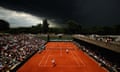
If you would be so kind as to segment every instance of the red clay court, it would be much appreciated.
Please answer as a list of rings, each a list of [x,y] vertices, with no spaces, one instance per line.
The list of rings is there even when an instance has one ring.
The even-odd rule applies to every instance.
[[[109,72],[103,67],[99,66],[99,65],[95,60],[90,57],[85,53],[80,50],[73,42],[48,42],[45,47],[45,51],[44,49],[40,54],[39,52],[37,53],[26,62],[22,67],[17,70],[17,72]],[[52,62],[50,61],[53,59],[54,59],[56,64],[56,66],[53,66]],[[68,49],[68,53],[67,54],[66,49]]]

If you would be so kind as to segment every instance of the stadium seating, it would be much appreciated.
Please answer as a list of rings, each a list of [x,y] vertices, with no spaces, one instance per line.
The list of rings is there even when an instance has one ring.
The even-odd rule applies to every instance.
[[[38,48],[42,46],[42,45],[46,43],[47,42],[43,40],[39,38],[38,38],[31,34],[19,34],[13,35],[9,34],[5,35],[7,34],[1,34],[0,37],[0,71],[8,71],[16,66],[26,59],[26,58],[37,50],[38,50]]]

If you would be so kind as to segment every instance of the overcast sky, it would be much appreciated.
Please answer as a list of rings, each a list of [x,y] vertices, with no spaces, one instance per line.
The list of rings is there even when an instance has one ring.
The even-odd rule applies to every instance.
[[[35,16],[32,14],[27,13],[19,11],[7,9],[2,7],[0,7],[0,19],[2,19],[10,23],[10,27],[14,28],[17,27],[29,27],[34,26],[38,24],[42,24],[44,19],[45,19],[45,17]],[[61,27],[56,23],[55,19],[52,19],[52,18],[48,20],[48,23],[50,23],[50,27],[59,27],[57,26]]]
[[[40,22],[42,18],[48,18],[52,20],[52,22],[56,23],[60,23],[60,24],[66,21],[67,20],[71,19],[76,21],[80,24],[85,25],[90,25],[88,26],[95,25],[111,25],[120,24],[120,0],[0,0],[0,19],[4,18],[5,19],[9,20],[11,22],[11,26],[21,26],[25,25],[26,26],[33,25]]]
[[[2,19],[8,21],[10,23],[10,27],[22,27],[20,26],[24,27],[25,26],[26,27],[34,25],[41,23],[42,23],[42,18],[34,16],[30,14],[22,12],[18,12],[13,10],[6,9],[2,7],[0,7],[0,19]]]

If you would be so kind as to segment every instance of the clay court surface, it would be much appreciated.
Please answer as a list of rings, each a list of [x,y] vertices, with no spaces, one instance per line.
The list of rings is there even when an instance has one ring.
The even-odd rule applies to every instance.
[[[109,72],[106,69],[100,66],[99,65],[99,64],[85,53],[83,52],[79,49],[78,48],[73,42],[48,42],[46,45],[45,50],[43,50],[40,54],[39,52],[37,53],[26,62],[23,66],[19,68],[17,72]],[[53,59],[54,59],[56,64],[56,66],[53,65],[51,61]],[[68,49],[68,53],[67,54],[66,49]]]

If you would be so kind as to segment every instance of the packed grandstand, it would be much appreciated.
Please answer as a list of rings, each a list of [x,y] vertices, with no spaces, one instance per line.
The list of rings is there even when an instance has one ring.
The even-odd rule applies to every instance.
[[[14,68],[27,58],[33,53],[38,50],[38,48],[42,46],[42,45],[46,43],[47,42],[43,40],[39,38],[38,38],[31,34],[13,34],[15,35],[9,34],[1,34],[0,37],[0,71],[8,71]]]
[[[75,42],[78,47],[82,49],[81,50],[85,52],[90,56],[96,60],[99,64],[101,66],[105,67],[106,68],[111,72],[119,72],[120,70],[119,64],[114,64],[116,63],[111,62],[108,60],[107,59],[106,57],[105,57],[99,52],[95,50],[93,50],[85,46],[78,44],[80,43]]]

